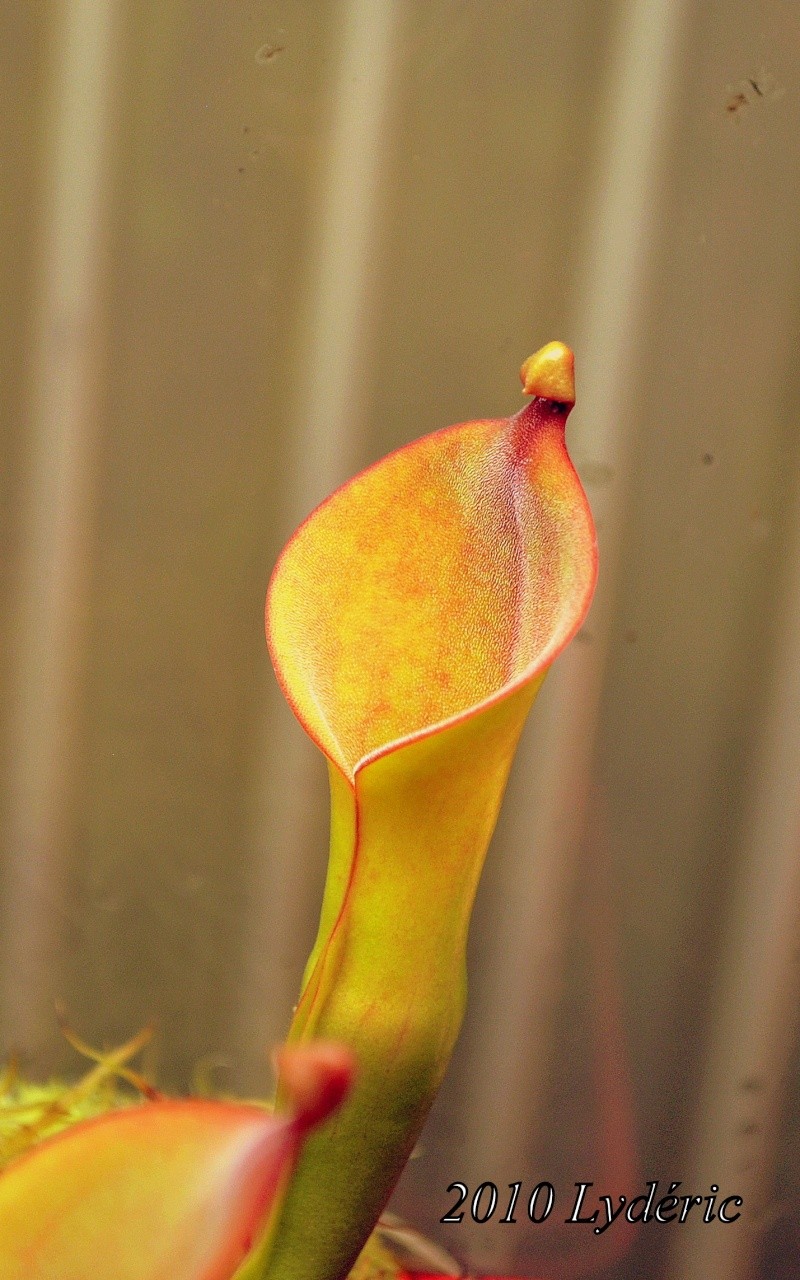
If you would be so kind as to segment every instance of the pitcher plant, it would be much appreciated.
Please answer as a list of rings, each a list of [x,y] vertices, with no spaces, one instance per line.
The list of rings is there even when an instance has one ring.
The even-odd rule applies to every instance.
[[[586,498],[566,450],[564,425],[575,398],[572,352],[554,341],[528,359],[520,372],[529,403],[511,418],[475,420],[435,432],[391,454],[338,489],[301,524],[278,560],[267,595],[266,634],[277,678],[298,720],[328,760],[331,797],[330,857],[318,932],[279,1066],[274,1112],[247,1103],[150,1098],[122,1107],[116,1092],[105,1115],[87,1119],[62,1109],[63,1131],[17,1143],[0,1178],[0,1280],[86,1280],[100,1269],[111,1280],[335,1280],[404,1274],[372,1233],[419,1134],[450,1059],[465,1008],[465,944],[475,893],[523,724],[548,668],[583,624],[598,572],[595,533]],[[20,1133],[26,1090],[13,1080],[0,1095],[0,1133]],[[124,1055],[110,1071],[132,1077]]]

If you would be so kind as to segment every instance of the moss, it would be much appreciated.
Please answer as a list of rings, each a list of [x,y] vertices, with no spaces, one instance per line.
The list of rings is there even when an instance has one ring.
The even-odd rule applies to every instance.
[[[148,1027],[123,1046],[107,1052],[98,1052],[87,1045],[62,1021],[63,1034],[79,1053],[96,1064],[76,1082],[71,1083],[55,1080],[42,1084],[26,1081],[20,1074],[15,1062],[10,1062],[0,1074],[0,1169],[41,1141],[58,1133],[75,1123],[111,1111],[138,1104],[144,1098],[158,1096],[156,1090],[141,1076],[129,1067],[128,1063],[150,1039],[151,1032]]]

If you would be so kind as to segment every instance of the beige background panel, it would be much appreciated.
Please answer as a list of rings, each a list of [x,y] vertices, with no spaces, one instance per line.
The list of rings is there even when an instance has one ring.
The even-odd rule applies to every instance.
[[[590,995],[597,866],[611,907],[642,1176],[698,1178],[727,1113],[717,1083],[757,1058],[772,1064],[745,1131],[721,1142],[717,1182],[752,1187],[753,1207],[733,1261],[712,1229],[683,1237],[641,1229],[607,1275],[675,1280],[799,1276],[796,892],[800,739],[791,716],[798,468],[800,18],[784,0],[639,0],[629,5],[387,0],[214,4],[56,0],[0,10],[3,174],[0,333],[0,823],[0,1054],[18,1048],[29,1071],[77,1070],[51,1012],[59,997],[86,1038],[109,1044],[156,1020],[159,1079],[180,1090],[207,1059],[221,1088],[267,1089],[264,1047],[282,1035],[316,926],[327,845],[326,772],[274,689],[263,638],[263,598],[271,565],[291,528],[336,482],[404,441],[453,421],[515,410],[519,362],[550,337],[576,346],[578,399],[568,438],[601,527],[601,586],[584,631],[547,680],[522,744],[482,884],[470,943],[471,1005],[453,1065],[396,1203],[475,1266],[530,1267],[538,1237],[523,1226],[439,1227],[447,1183],[552,1179],[566,1198],[575,1179],[604,1176],[592,1075],[599,1044]],[[739,980],[756,935],[775,945],[759,991]],[[749,902],[766,900],[767,878],[782,909],[747,926]]]

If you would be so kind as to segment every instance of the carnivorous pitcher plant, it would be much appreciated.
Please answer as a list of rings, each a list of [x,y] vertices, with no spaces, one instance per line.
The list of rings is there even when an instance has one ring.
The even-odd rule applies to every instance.
[[[231,1102],[150,1100],[71,1125],[12,1159],[0,1177],[0,1280],[85,1280],[99,1273],[118,1280],[344,1280],[355,1266],[366,1280],[369,1263],[359,1259],[414,1144],[442,1079],[459,1030],[465,1003],[465,948],[472,903],[523,723],[549,666],[578,630],[589,607],[596,576],[596,542],[587,501],[565,449],[564,426],[574,399],[573,356],[562,343],[550,343],[524,363],[521,373],[529,403],[513,417],[467,422],[416,440],[337,489],[298,529],[280,557],[267,594],[267,637],[278,680],[301,724],[327,758],[331,793],[331,848],[319,930],[281,1057],[275,1111]],[[6,1102],[23,1105],[10,1089]]]

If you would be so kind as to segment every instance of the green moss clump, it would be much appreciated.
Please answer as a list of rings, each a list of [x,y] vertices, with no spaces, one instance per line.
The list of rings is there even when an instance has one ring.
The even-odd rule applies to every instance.
[[[76,1123],[110,1111],[136,1105],[145,1097],[159,1096],[150,1084],[126,1064],[147,1044],[152,1033],[148,1027],[123,1046],[106,1053],[96,1051],[84,1043],[63,1021],[62,1030],[71,1045],[96,1064],[80,1080],[70,1084],[56,1079],[44,1084],[31,1083],[22,1078],[15,1062],[9,1063],[0,1075],[0,1169],[41,1141],[58,1133]]]

